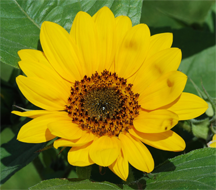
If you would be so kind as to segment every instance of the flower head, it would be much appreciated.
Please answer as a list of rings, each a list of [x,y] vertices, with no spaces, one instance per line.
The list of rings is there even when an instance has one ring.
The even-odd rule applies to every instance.
[[[181,50],[177,48],[171,48],[172,42],[172,33],[159,34],[151,36],[148,26],[144,24],[133,26],[128,16],[119,16],[115,18],[109,8],[103,7],[92,17],[84,12],[79,12],[74,19],[70,33],[57,24],[50,22],[44,22],[41,27],[40,38],[43,52],[36,50],[22,50],[18,52],[21,59],[19,66],[27,76],[17,76],[17,83],[21,91],[30,102],[43,109],[24,112],[13,111],[14,114],[34,118],[20,129],[17,139],[22,142],[33,143],[41,143],[59,137],[54,143],[54,147],[72,147],[68,153],[68,160],[71,165],[78,166],[87,166],[95,163],[101,166],[108,167],[124,181],[128,176],[128,162],[137,169],[149,173],[154,169],[154,161],[149,151],[144,144],[152,146],[159,149],[171,151],[182,151],[185,147],[185,142],[181,137],[171,130],[180,120],[187,120],[201,115],[207,108],[207,103],[200,98],[192,94],[183,92],[188,77],[177,70],[181,61]]]

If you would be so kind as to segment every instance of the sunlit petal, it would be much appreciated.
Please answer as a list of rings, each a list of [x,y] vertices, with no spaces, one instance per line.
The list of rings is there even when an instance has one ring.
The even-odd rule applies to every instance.
[[[115,162],[108,167],[117,175],[122,179],[123,179],[125,182],[127,178],[129,173],[129,166],[128,161],[123,154],[122,150]]]
[[[163,109],[159,109],[161,110],[157,110],[149,112],[141,111],[139,112],[139,116],[134,119],[134,127],[139,131],[145,133],[158,133],[170,130],[173,127],[178,123],[178,115],[173,112]]]
[[[91,146],[90,151],[90,156],[93,161],[97,164],[101,166],[108,166],[112,164],[117,158],[120,153],[121,146],[120,142],[117,137],[113,137],[103,136],[94,141]]]
[[[68,153],[68,161],[71,165],[78,166],[82,166],[80,167],[87,166],[94,164],[94,163],[89,156],[89,152],[91,145],[91,143],[89,143],[85,145],[80,147],[72,147]]]
[[[146,144],[147,144],[153,147],[163,150],[176,152],[184,150],[186,146],[185,142],[179,135],[174,132],[170,130],[165,132],[159,133],[142,133],[132,128],[131,130],[130,128],[130,134],[131,134],[135,137],[136,137]]]
[[[150,173],[154,168],[154,161],[151,154],[144,144],[137,138],[136,137],[132,137],[129,133],[124,134],[122,132],[119,136],[119,138],[122,143],[122,149],[124,154],[128,160],[130,164],[139,170]]]
[[[184,89],[187,80],[187,76],[181,72],[177,71],[167,73],[158,79],[150,86],[146,89],[140,94],[139,103],[141,104],[142,108],[149,110],[153,110],[157,108],[161,107],[170,103],[179,97]]]

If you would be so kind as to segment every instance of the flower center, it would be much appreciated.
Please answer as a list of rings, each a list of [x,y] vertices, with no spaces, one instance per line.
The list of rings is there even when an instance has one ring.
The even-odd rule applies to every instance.
[[[93,89],[84,96],[84,109],[89,113],[87,114],[91,117],[95,117],[99,121],[101,117],[104,122],[105,120],[105,118],[114,116],[115,114],[116,116],[117,110],[121,110],[121,106],[119,100],[120,100],[119,95],[116,91],[115,88],[102,88]]]
[[[76,81],[73,87],[71,87],[71,94],[68,100],[68,105],[66,105],[66,110],[68,114],[72,119],[72,122],[77,124],[82,129],[92,133],[98,136],[108,135],[109,136],[118,136],[120,132],[124,131],[128,131],[133,125],[133,121],[135,117],[139,115],[139,111],[140,107],[137,100],[140,94],[134,94],[131,90],[133,84],[127,84],[127,80],[119,77],[114,73],[109,72],[105,70],[99,75],[97,72],[90,77],[85,76],[80,82]]]

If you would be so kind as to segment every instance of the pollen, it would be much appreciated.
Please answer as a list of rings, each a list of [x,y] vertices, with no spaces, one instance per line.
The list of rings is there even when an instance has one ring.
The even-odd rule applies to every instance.
[[[112,73],[105,70],[99,75],[97,72],[90,77],[85,76],[81,81],[76,81],[71,88],[70,96],[68,99],[68,105],[66,105],[66,110],[68,114],[72,119],[72,122],[78,124],[79,127],[84,130],[92,133],[99,137],[104,135],[113,136],[118,136],[121,132],[128,131],[133,125],[134,118],[138,116],[140,107],[137,100],[140,94],[134,94],[132,90],[132,84],[127,84],[127,80],[123,78],[118,77],[116,73]]]

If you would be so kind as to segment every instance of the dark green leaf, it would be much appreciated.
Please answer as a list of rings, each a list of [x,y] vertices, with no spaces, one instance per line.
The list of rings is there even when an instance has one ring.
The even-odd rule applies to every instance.
[[[1,152],[0,156],[1,160],[1,184],[5,183],[13,174],[25,166],[33,160],[39,154],[35,152],[40,149],[45,145],[41,144],[29,144],[20,142],[16,140],[16,138],[15,136],[12,140],[7,143],[3,144],[0,149]]]
[[[216,176],[215,164],[216,156],[216,149],[212,148],[203,148],[205,149],[200,149],[192,151],[187,154],[176,157],[167,161],[158,167],[154,170],[154,174],[149,175],[150,178],[143,178],[139,181],[139,185],[142,184],[146,185],[145,190],[152,189],[164,189],[168,190],[173,189],[173,190],[180,189],[214,189],[216,184],[215,176]]]
[[[12,106],[14,102],[15,95],[15,91],[12,87],[12,86],[5,82],[6,81],[1,80],[1,87],[0,98],[1,110],[0,108],[1,116],[1,124],[3,125],[7,125],[11,124],[10,121],[10,114],[12,110]],[[4,128],[1,127],[1,132]]]
[[[215,45],[215,35],[209,32],[203,31],[194,30],[188,27],[180,29],[172,29],[168,27],[163,27],[165,28],[150,28],[151,30],[152,35],[154,34],[166,32],[170,32],[173,33],[173,43],[172,47],[177,47],[181,49],[182,51],[182,58],[184,59],[196,54],[197,54],[206,49]]]
[[[88,180],[72,179],[74,180],[60,179],[50,179],[52,180],[47,180],[43,181],[38,184],[34,186],[29,188],[29,190],[40,189],[46,190],[47,189],[76,189],[74,190],[81,189],[100,189],[100,190],[104,189],[117,190],[122,189],[117,186],[117,185],[107,182],[92,182]]]
[[[81,1],[74,0],[66,1],[58,0],[54,1],[52,0],[40,1],[30,0],[26,1],[20,0],[9,0],[5,1],[0,1],[0,8],[1,30],[1,40],[0,47],[1,57],[1,61],[14,67],[18,67],[17,63],[19,59],[17,52],[22,49],[40,49],[39,37],[40,27],[43,21],[51,21],[59,24],[69,31],[75,16],[80,10],[87,12],[92,15],[98,11],[101,7],[106,6],[110,7],[116,16],[121,15],[125,15],[129,16],[134,24],[138,24],[140,19],[141,15],[142,0],[120,0],[116,1],[112,0],[79,0]]]
[[[152,1],[144,1],[143,3],[141,19],[140,22],[143,23],[144,23],[151,27],[157,27],[155,28],[162,27],[170,27],[178,29],[176,28],[181,28],[185,26],[185,23],[179,21],[169,16],[171,15],[167,15],[166,12],[160,10],[160,6],[158,9],[156,6],[157,3]],[[169,0],[169,2],[164,1],[164,3],[171,3]]]

